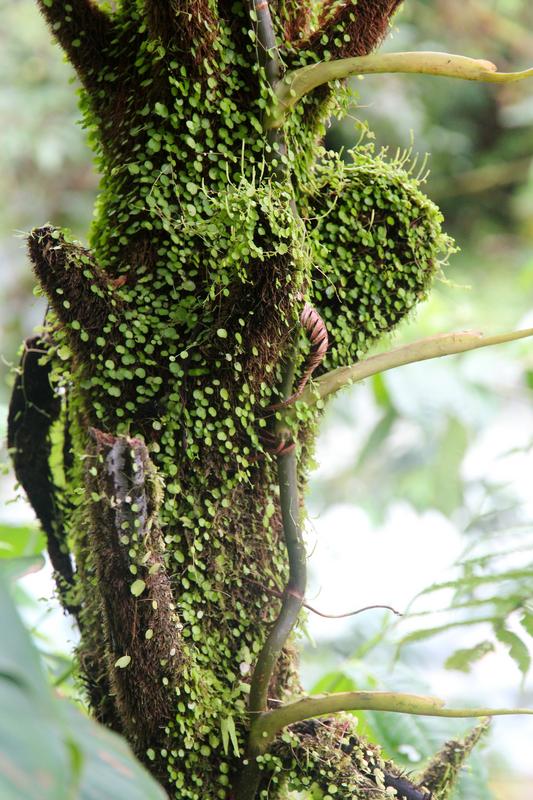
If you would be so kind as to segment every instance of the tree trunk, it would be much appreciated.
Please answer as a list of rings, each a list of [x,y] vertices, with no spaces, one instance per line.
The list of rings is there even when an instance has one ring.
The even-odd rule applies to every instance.
[[[10,428],[18,473],[38,440],[50,465],[41,468],[54,516],[46,529],[50,545],[61,553],[54,565],[63,602],[76,616],[81,634],[78,656],[91,707],[97,719],[123,734],[173,797],[208,800],[232,798],[246,748],[248,698],[254,667],[282,607],[289,573],[277,471],[297,465],[300,490],[305,483],[318,411],[302,408],[289,429],[278,432],[279,404],[320,347],[306,341],[299,317],[306,299],[315,305],[327,324],[331,345],[323,364],[332,367],[357,359],[370,343],[400,320],[427,290],[442,243],[439,214],[397,162],[391,165],[365,147],[347,165],[317,144],[332,98],[330,89],[318,89],[295,110],[280,133],[266,135],[261,124],[273,81],[269,73],[331,57],[367,54],[383,37],[398,0],[324,6],[319,18],[293,0],[278,0],[272,10],[278,51],[265,41],[264,2],[251,13],[239,3],[123,0],[112,14],[85,0],[41,0],[41,9],[82,80],[82,113],[103,179],[88,251],[48,225],[34,230],[29,239],[30,258],[51,307],[39,345],[46,352],[43,381],[51,380],[54,401],[45,422],[19,416],[23,402],[15,389]],[[273,800],[291,789],[327,794],[330,783],[338,786],[337,798],[382,797],[389,786],[408,799],[427,797],[356,736],[345,718],[297,726],[261,761],[262,790]],[[266,673],[269,707],[299,691],[296,656],[289,637]],[[32,499],[32,477],[20,478]]]

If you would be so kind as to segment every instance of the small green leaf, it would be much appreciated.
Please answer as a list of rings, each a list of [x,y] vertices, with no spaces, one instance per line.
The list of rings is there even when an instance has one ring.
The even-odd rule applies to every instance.
[[[140,579],[136,579],[132,584],[130,588],[131,593],[136,597],[140,596],[146,588],[146,584],[144,580]]]
[[[229,747],[230,739],[235,756],[238,758],[240,754],[234,719],[230,714],[227,718],[221,720],[221,731],[223,747],[225,755],[227,755],[229,751]]]
[[[120,668],[121,669],[125,668],[130,664],[131,660],[131,656],[128,655],[124,655],[117,660],[114,665],[116,668]]]
[[[58,348],[57,353],[60,359],[65,361],[70,359],[72,354],[70,348],[66,345],[62,345],[62,346]]]

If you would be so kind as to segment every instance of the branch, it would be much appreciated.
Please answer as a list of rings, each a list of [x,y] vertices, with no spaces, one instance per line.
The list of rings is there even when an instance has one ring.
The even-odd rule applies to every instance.
[[[317,27],[308,37],[297,45],[299,51],[311,53],[321,60],[367,55],[377,47],[385,37],[388,31],[391,18],[403,0],[346,0],[342,2],[335,0],[326,0],[322,7]]]
[[[264,713],[255,722],[252,729],[252,743],[257,753],[265,753],[274,739],[281,730],[289,725],[319,716],[345,711],[365,710],[380,711],[428,716],[457,718],[484,717],[519,714],[524,715],[533,715],[533,709],[479,708],[446,708],[444,702],[438,698],[391,692],[345,692],[305,698]]]
[[[374,356],[352,365],[338,368],[321,376],[311,386],[306,388],[300,397],[300,401],[312,406],[343,388],[377,374],[408,364],[482,348],[533,336],[533,327],[504,334],[486,337],[479,331],[467,331],[441,334],[423,339]]]
[[[490,718],[485,718],[462,740],[453,739],[446,742],[439,752],[433,756],[421,775],[418,776],[420,784],[429,790],[435,799],[450,797],[466,761],[482,737],[488,732],[490,725]]]
[[[533,76],[533,68],[515,73],[500,73],[492,62],[474,59],[463,56],[436,52],[399,52],[320,62],[288,72],[276,87],[276,101],[267,113],[267,127],[276,128],[282,125],[288,113],[300,99],[318,87],[334,80],[341,80],[354,75],[394,73],[405,73],[422,74],[474,81],[494,83],[506,83],[518,81]]]
[[[429,800],[430,792],[400,772],[392,763],[385,761],[378,747],[369,743],[356,734],[357,721],[353,718],[334,717],[329,719],[312,720],[292,726],[286,737],[278,738],[272,748],[272,755],[281,761],[283,778],[288,789],[294,792],[301,792],[307,798],[310,786],[317,787],[326,796],[331,796],[330,787],[335,786],[334,800],[352,800],[363,797],[374,800],[387,797],[396,797],[405,800]],[[272,776],[265,776],[265,782],[272,780]],[[395,793],[390,793],[391,789],[396,789]]]
[[[94,340],[103,330],[111,314],[119,315],[122,307],[114,294],[114,285],[96,264],[91,253],[80,245],[68,242],[60,231],[49,225],[33,230],[28,237],[28,250],[36,275],[60,322],[67,328],[72,346],[80,353],[91,352],[94,347]],[[115,324],[111,327],[115,330],[119,327]],[[114,348],[114,343],[110,342],[110,346]]]
[[[86,483],[89,495],[93,497],[90,507],[91,526],[89,547],[97,575],[96,589],[101,621],[105,632],[106,668],[114,702],[123,727],[136,744],[136,752],[144,756],[147,745],[164,747],[165,729],[175,712],[174,690],[183,665],[183,649],[181,645],[181,626],[176,612],[169,578],[164,563],[164,543],[158,520],[161,492],[156,471],[143,440],[108,434],[93,428],[90,432],[93,440],[87,461]]]
[[[113,37],[113,26],[110,16],[91,0],[37,0],[39,9],[46,20],[54,36],[65,52],[76,70],[81,81],[88,87],[96,83],[99,71],[105,66],[104,54]]]

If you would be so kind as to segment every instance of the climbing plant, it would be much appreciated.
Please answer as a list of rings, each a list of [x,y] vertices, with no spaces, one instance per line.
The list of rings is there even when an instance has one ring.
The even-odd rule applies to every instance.
[[[102,180],[87,249],[50,224],[33,229],[28,238],[29,257],[49,308],[43,328],[25,342],[10,407],[8,437],[17,475],[44,528],[61,602],[80,628],[77,662],[94,718],[126,737],[136,753],[171,796],[185,800],[281,798],[292,792],[322,798],[447,798],[461,764],[484,730],[484,723],[462,743],[448,743],[421,775],[409,778],[357,734],[349,709],[443,716],[484,716],[508,709],[448,709],[437,699],[397,693],[354,692],[302,698],[293,635],[305,603],[306,567],[301,496],[312,461],[315,432],[326,398],[351,382],[401,364],[530,335],[531,330],[484,339],[477,333],[448,334],[362,361],[367,349],[423,300],[453,244],[442,230],[442,218],[403,159],[389,159],[364,141],[342,158],[320,145],[327,117],[347,107],[346,76],[374,72],[409,72],[502,83],[533,75],[500,73],[488,62],[440,53],[371,54],[385,36],[399,0],[309,3],[259,0],[250,5],[224,0],[123,0],[109,7],[86,0],[38,0],[38,6],[80,78],[83,119]]]

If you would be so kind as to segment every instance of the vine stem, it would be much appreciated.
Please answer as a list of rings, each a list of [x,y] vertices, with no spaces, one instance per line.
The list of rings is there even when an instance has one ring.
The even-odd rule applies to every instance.
[[[265,643],[257,661],[251,685],[249,708],[251,714],[256,715],[267,710],[268,688],[280,653],[296,622],[304,602],[306,586],[306,553],[299,521],[300,517],[296,454],[294,450],[278,456],[278,475],[284,536],[289,560],[289,580],[284,592],[281,611]]]
[[[373,604],[362,607],[350,612],[335,614],[324,613],[313,606],[304,600],[302,606],[313,613],[321,617],[328,619],[341,619],[358,615],[367,611],[379,609],[390,611],[397,616],[402,617],[403,613],[398,611],[391,606],[386,604]],[[258,582],[251,579],[245,579],[250,583],[254,584],[263,592],[280,598],[284,598],[284,592],[277,589],[265,586]]]
[[[306,585],[306,555],[300,524],[300,509],[296,453],[293,449],[279,453],[277,460],[277,467],[283,530],[289,563],[289,580],[284,593],[280,612],[265,642],[255,665],[250,688],[249,711],[251,718],[247,757],[234,786],[233,800],[254,800],[261,778],[261,769],[257,757],[261,754],[252,746],[254,726],[263,713],[268,710],[268,689],[281,652],[296,622],[304,601]],[[268,0],[252,0],[251,17],[255,24],[258,47],[258,61],[263,70],[272,95],[282,76],[282,64],[278,49]],[[270,148],[268,158],[274,177],[281,181],[288,179],[285,155],[286,151],[284,132],[280,127],[276,129],[264,129]],[[283,399],[290,398],[295,372],[294,352],[292,346],[282,371],[281,392]],[[295,202],[292,198],[290,204],[295,220],[300,220]]]
[[[416,52],[380,53],[371,55],[317,62],[286,73],[283,79],[276,84],[274,102],[267,112],[268,126],[275,129],[282,125],[291,109],[297,104],[300,99],[317,87],[335,80],[342,80],[351,76],[369,74],[400,73],[425,74],[436,76],[493,83],[508,83],[522,80],[533,76],[533,68],[513,73],[500,73],[492,62],[453,54],[426,51]]]
[[[257,752],[264,753],[281,730],[289,725],[319,716],[344,711],[365,710],[382,711],[427,716],[457,718],[486,717],[506,715],[533,715],[533,709],[519,708],[515,709],[501,708],[447,708],[442,700],[438,698],[403,693],[387,692],[345,692],[304,698],[260,715],[253,729],[253,746]]]
[[[335,369],[321,376],[301,394],[300,401],[312,407],[319,401],[358,381],[403,365],[465,352],[521,339],[533,336],[533,327],[503,334],[485,337],[481,331],[466,331],[441,334],[425,338],[377,355],[352,365]],[[292,408],[285,413],[290,417]]]

